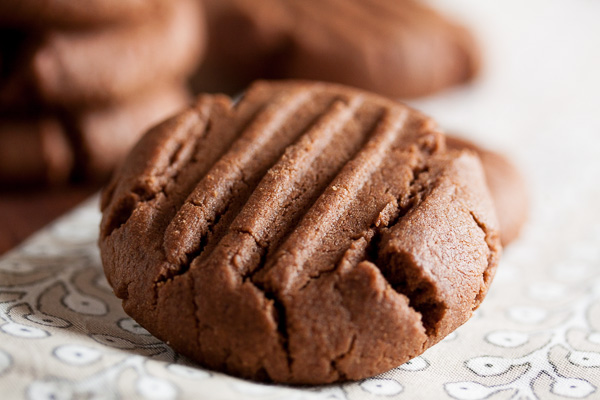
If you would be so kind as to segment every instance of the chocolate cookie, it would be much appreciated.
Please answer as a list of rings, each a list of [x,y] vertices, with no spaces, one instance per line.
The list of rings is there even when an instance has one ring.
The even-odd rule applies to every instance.
[[[107,106],[84,110],[77,113],[60,112],[39,117],[32,115],[22,115],[17,118],[0,115],[0,186],[21,186],[47,184],[51,185],[83,180],[106,181],[109,175],[148,127],[171,115],[189,103],[189,94],[179,86],[156,87],[136,97]]]
[[[507,158],[500,154],[483,148],[464,139],[447,136],[447,147],[460,150],[467,149],[475,151],[481,159],[487,183],[495,206],[500,228],[500,239],[504,247],[517,237],[527,219],[529,204],[527,187],[523,178],[519,171]]]
[[[7,26],[30,28],[46,28],[50,27],[69,28],[77,27],[82,28],[87,28],[91,25],[95,25],[115,23],[127,23],[154,17],[164,10],[166,2],[159,0],[86,0],[86,2],[57,0],[1,0],[0,5],[0,24]]]
[[[7,116],[0,118],[0,186],[20,186],[26,184],[59,184],[67,181],[73,168],[74,161],[71,145],[61,123],[53,117],[8,118]]]
[[[200,59],[205,39],[201,7],[196,0],[177,0],[160,17],[142,24],[130,25],[83,31],[49,31],[23,68],[30,71],[34,85],[45,103],[73,107],[106,103],[124,99],[141,91],[151,84],[182,83],[196,67]]]
[[[351,85],[393,97],[414,97],[433,93],[446,87],[467,81],[473,77],[479,66],[478,51],[470,34],[463,28],[451,22],[419,1],[411,0],[264,0],[259,2],[252,0],[205,0],[209,29],[208,56],[197,78],[196,86],[201,90],[229,91],[234,93],[252,80],[259,78],[292,78],[323,80]]]
[[[194,106],[150,130],[136,146],[102,195],[103,215],[99,243],[105,274],[127,313],[176,350],[210,368],[253,379],[300,384],[314,384],[361,379],[387,370],[415,357],[466,321],[484,298],[496,270],[500,249],[496,218],[478,158],[470,152],[446,151],[443,137],[430,119],[403,105],[369,93],[337,85],[305,82],[259,82],[250,87],[236,105],[223,95],[201,95]]]

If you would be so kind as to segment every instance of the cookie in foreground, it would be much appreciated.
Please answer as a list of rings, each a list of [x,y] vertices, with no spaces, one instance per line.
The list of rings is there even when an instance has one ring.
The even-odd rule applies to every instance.
[[[127,313],[153,334],[203,366],[250,379],[298,384],[317,384],[365,378],[388,370],[417,356],[465,322],[482,301],[494,276],[501,249],[496,217],[479,160],[473,152],[446,150],[444,137],[431,119],[401,104],[373,94],[333,84],[283,81],[254,83],[237,103],[222,95],[201,95],[193,106],[150,130],[138,143],[102,195],[103,215],[99,242],[105,274]]]

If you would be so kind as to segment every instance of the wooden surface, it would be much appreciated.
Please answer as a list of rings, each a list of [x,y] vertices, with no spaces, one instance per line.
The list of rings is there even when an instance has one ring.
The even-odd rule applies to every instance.
[[[78,186],[61,188],[16,190],[0,190],[0,255],[20,243],[32,234],[71,209],[92,195],[99,190],[99,186]]]

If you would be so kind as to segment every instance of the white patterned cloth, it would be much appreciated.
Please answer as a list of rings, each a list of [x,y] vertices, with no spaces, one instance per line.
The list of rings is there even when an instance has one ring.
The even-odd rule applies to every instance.
[[[105,280],[96,245],[99,217],[96,197],[0,259],[0,399],[304,399],[544,399],[577,398],[600,399],[600,21],[600,2],[588,0],[544,0],[488,2],[477,0],[431,0],[462,18],[481,36],[486,62],[481,78],[471,86],[412,103],[434,117],[448,130],[461,133],[487,146],[505,152],[517,163],[530,183],[532,203],[530,219],[520,238],[506,249],[489,295],[471,320],[421,356],[382,375],[359,382],[331,386],[299,388],[257,384],[200,368],[178,355],[127,316]]]

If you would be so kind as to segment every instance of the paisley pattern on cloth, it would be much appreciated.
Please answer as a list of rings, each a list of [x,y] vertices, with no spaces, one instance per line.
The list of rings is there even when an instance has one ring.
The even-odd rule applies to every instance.
[[[158,399],[196,398],[235,399],[239,398],[272,399],[454,398],[461,399],[545,398],[549,394],[570,398],[594,398],[600,384],[600,209],[593,215],[556,227],[556,233],[550,235],[542,228],[531,226],[521,239],[507,250],[488,298],[470,321],[424,354],[384,374],[359,382],[333,386],[298,388],[253,383],[203,369],[175,353],[125,314],[104,278],[95,242],[100,215],[96,197],[33,238],[23,246],[0,260],[0,390],[6,398],[51,399],[102,398],[110,399],[129,398]],[[553,246],[552,254],[545,253],[553,241],[560,240],[566,233],[572,237],[565,246]]]
[[[451,92],[412,104],[433,116],[449,131],[471,133],[473,140],[506,153],[514,159],[531,184],[531,217],[520,237],[505,250],[497,276],[485,301],[470,321],[421,356],[377,377],[347,384],[302,388],[259,384],[208,371],[179,356],[125,314],[104,278],[96,244],[100,216],[96,197],[30,239],[25,244],[0,258],[0,399],[318,399],[517,399],[600,398],[600,155],[600,77],[598,73],[600,40],[600,2],[547,0],[493,2],[432,0],[435,4],[457,7],[488,42],[493,63],[475,87]]]

